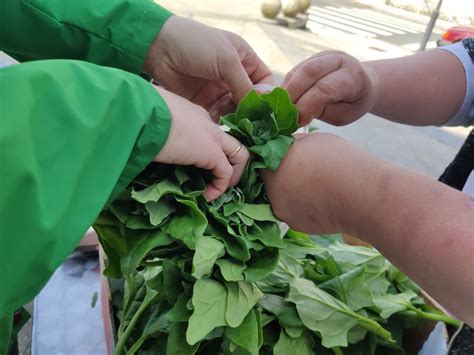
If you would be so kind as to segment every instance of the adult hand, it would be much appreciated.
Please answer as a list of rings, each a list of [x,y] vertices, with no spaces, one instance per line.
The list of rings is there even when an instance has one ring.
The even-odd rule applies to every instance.
[[[273,82],[272,74],[268,68],[260,59],[251,47],[238,35],[204,25],[189,19],[173,15],[165,24],[150,48],[145,62],[144,71],[150,74],[163,87],[209,110],[224,96],[231,94],[234,102],[240,101],[251,88],[253,84],[265,82],[269,84]]]
[[[171,127],[167,142],[155,159],[156,162],[181,165],[191,165],[211,171],[213,177],[207,186],[204,196],[208,201],[216,199],[229,187],[237,184],[241,176],[249,157],[247,149],[237,140],[220,129],[210,118],[208,113],[202,108],[188,101],[161,88],[156,88],[166,102],[171,113]]]
[[[287,89],[292,100],[296,105],[299,111],[299,122],[301,126],[308,124],[314,117],[338,126],[348,124],[358,119],[373,108],[375,103],[374,86],[374,77],[369,68],[363,66],[361,62],[345,53],[334,51],[325,51],[317,54],[299,64],[286,75],[282,86]]]

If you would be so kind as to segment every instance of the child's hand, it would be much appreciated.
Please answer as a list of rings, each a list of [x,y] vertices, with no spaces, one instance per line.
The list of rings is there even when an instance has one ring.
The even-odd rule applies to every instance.
[[[314,117],[338,126],[348,124],[358,119],[371,110],[375,102],[373,86],[374,77],[368,67],[364,67],[361,62],[345,53],[336,51],[326,51],[313,56],[298,65],[287,74],[282,85],[288,91],[293,102],[297,105],[299,112],[299,122],[300,126],[308,124]]]

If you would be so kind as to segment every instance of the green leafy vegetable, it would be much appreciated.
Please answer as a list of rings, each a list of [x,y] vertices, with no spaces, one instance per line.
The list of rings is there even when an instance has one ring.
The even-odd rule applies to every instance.
[[[198,279],[194,285],[193,291],[192,304],[194,308],[193,312],[189,319],[189,323],[186,335],[186,339],[189,344],[193,345],[201,340],[213,330],[218,327],[227,325],[226,317],[227,293],[226,288],[218,282],[210,279]]]
[[[209,237],[204,237],[199,239],[196,245],[196,250],[193,259],[193,269],[192,274],[196,279],[200,279],[203,276],[210,273],[212,270],[215,262],[218,258],[222,257],[225,253],[225,245],[221,242],[216,239]]]
[[[107,256],[106,275],[123,281],[123,292],[114,291],[113,298],[118,327],[115,354],[217,354],[242,355],[273,354],[374,354],[378,351],[401,353],[402,332],[405,327],[416,325],[419,319],[424,318],[458,324],[454,320],[427,307],[418,296],[418,286],[385,260],[375,249],[344,245],[339,236],[321,236],[313,237],[291,230],[282,239],[279,222],[272,213],[259,172],[260,168],[276,170],[293,142],[292,134],[297,128],[298,112],[283,89],[279,88],[262,96],[252,91],[240,102],[236,112],[222,117],[222,121],[229,129],[229,133],[242,141],[253,154],[238,185],[230,189],[210,204],[202,197],[209,173],[192,167],[181,167],[151,163],[115,201],[103,211],[94,225]]]
[[[299,314],[304,325],[311,330],[319,332],[322,338],[322,345],[330,348],[344,346],[348,346],[348,332],[357,325],[359,325],[375,333],[385,340],[392,341],[390,333],[376,322],[370,319],[356,313],[344,303],[333,297],[318,287],[315,286],[313,282],[303,279],[296,279],[291,282],[288,300],[295,303]]]

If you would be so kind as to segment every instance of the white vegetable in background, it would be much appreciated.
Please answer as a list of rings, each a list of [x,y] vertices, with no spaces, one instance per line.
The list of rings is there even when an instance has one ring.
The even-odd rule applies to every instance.
[[[296,17],[300,10],[300,4],[299,0],[283,0],[282,3],[282,10],[284,15],[288,17]]]
[[[311,5],[311,0],[299,0],[299,12],[302,13],[306,13],[309,8]]]
[[[264,17],[269,18],[275,18],[280,12],[282,7],[281,2],[280,0],[263,0],[261,6],[261,11]]]

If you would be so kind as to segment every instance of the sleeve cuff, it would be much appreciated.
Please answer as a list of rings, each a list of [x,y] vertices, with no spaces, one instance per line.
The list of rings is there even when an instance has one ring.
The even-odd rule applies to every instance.
[[[156,103],[149,121],[141,130],[131,153],[128,161],[111,194],[107,202],[107,205],[113,201],[133,180],[137,175],[143,171],[148,164],[150,164],[166,143],[170,129],[171,123],[171,114],[164,100],[150,85],[150,95],[153,95]]]
[[[142,71],[145,59],[149,49],[153,42],[165,23],[173,14],[162,7],[152,2],[145,2],[141,4],[137,4],[137,8],[135,10],[137,14],[136,23],[134,24],[135,28],[127,42],[122,44],[121,45],[124,50],[119,52],[119,57],[120,67],[128,71],[135,73],[139,73]]]
[[[462,42],[458,42],[458,43],[439,48],[439,49],[448,51],[457,57],[462,64],[464,68],[466,76],[466,95],[460,108],[457,112],[445,125],[448,126],[468,126],[474,124],[474,64],[467,50]]]

